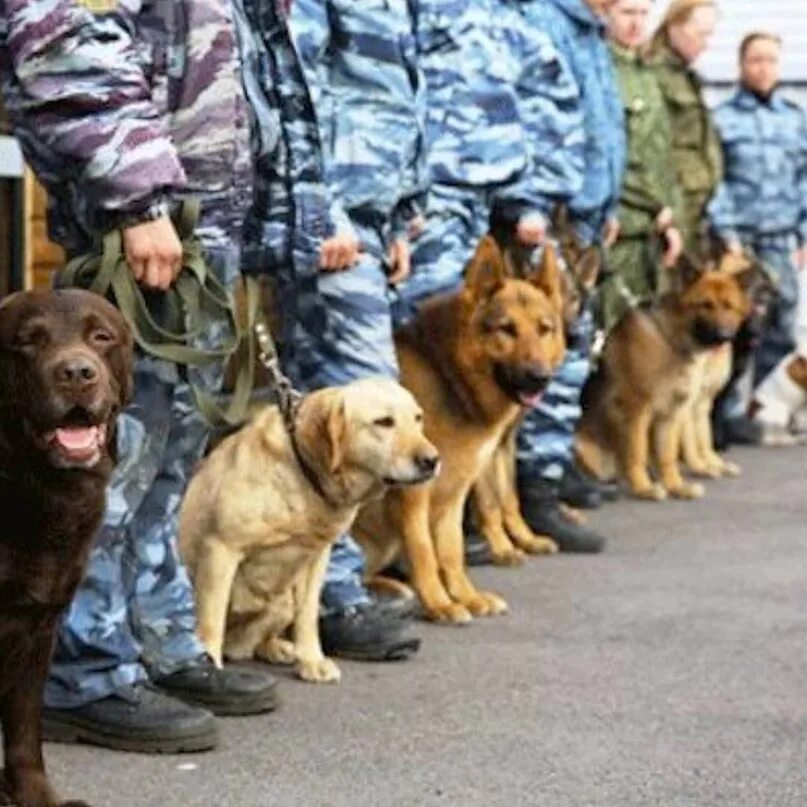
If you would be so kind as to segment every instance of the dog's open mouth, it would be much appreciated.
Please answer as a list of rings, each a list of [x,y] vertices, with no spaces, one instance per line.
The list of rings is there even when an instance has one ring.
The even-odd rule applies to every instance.
[[[107,426],[103,423],[93,423],[89,414],[80,409],[74,409],[64,418],[61,425],[43,435],[44,441],[50,451],[52,460],[61,468],[90,468],[97,464],[103,456],[107,441]]]
[[[495,371],[497,381],[500,387],[512,398],[521,405],[527,408],[532,408],[539,404],[551,380],[549,376],[524,375],[502,368],[497,367]]]

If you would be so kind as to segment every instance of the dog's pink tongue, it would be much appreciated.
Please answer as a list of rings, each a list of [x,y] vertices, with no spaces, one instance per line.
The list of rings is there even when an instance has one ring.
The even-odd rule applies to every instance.
[[[60,428],[55,431],[55,439],[63,449],[69,452],[80,452],[89,450],[97,445],[98,428],[94,426],[92,427],[66,427]]]
[[[531,394],[525,393],[521,393],[519,397],[521,404],[526,407],[534,407],[539,404],[542,398],[542,393],[535,393]]]

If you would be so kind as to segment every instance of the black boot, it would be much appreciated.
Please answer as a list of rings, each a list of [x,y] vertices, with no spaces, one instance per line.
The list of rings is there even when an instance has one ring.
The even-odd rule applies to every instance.
[[[189,704],[206,708],[218,716],[251,715],[274,710],[278,706],[277,682],[274,677],[263,671],[233,667],[218,668],[209,656],[203,655],[195,664],[172,674],[155,678],[153,682],[160,690]]]
[[[557,543],[561,552],[572,553],[598,553],[604,550],[606,539],[595,531],[573,522],[563,514],[560,508],[557,487],[543,480],[520,483],[519,492],[522,514],[526,522],[536,534],[549,536]]]
[[[616,483],[602,482],[591,477],[574,464],[564,475],[561,481],[558,493],[561,501],[573,507],[584,509],[596,509],[605,501],[613,502],[619,498],[619,491]]]
[[[137,684],[120,690],[115,694],[80,707],[68,709],[45,708],[43,714],[43,740],[66,743],[87,743],[117,750],[145,753],[174,753],[206,751],[214,748],[219,740],[214,716],[209,711],[189,705],[158,691],[150,685]]]
[[[376,602],[351,607],[319,618],[320,637],[323,650],[327,655],[362,661],[388,661],[403,660],[415,654],[420,646],[420,639],[409,635],[411,620],[403,618],[399,613],[391,614]]]
[[[744,416],[727,418],[724,423],[724,441],[727,446],[731,444],[757,446],[762,444],[763,438],[763,431],[760,424]]]

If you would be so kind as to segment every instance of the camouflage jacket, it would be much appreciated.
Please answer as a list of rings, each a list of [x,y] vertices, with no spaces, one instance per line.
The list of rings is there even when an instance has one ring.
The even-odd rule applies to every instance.
[[[520,112],[527,138],[531,160],[532,190],[536,206],[548,217],[559,202],[568,202],[578,194],[582,187],[585,168],[585,133],[580,91],[570,68],[548,35],[541,29],[532,16],[542,0],[503,0],[512,17],[505,20],[504,31],[508,50],[517,60],[515,83]]]
[[[249,122],[241,84],[239,59],[229,0],[183,0],[167,3],[140,0],[0,0],[0,66],[7,105],[27,158],[52,197],[51,226],[53,236],[70,250],[84,250],[92,233],[161,211],[164,202],[177,194],[190,193],[213,201],[225,229],[236,230],[251,199],[251,171],[249,155]]]
[[[434,182],[452,185],[490,186],[512,182],[530,169],[530,158],[526,134],[520,117],[514,79],[518,69],[517,60],[507,49],[501,19],[501,8],[496,0],[416,0],[416,35],[419,59],[426,78],[427,90],[427,145]]]
[[[658,72],[659,80],[669,111],[672,128],[674,161],[680,186],[684,193],[705,201],[710,198],[722,176],[722,159],[720,145],[710,114],[704,102],[700,79],[666,43],[662,41],[650,52],[650,57]]]
[[[619,214],[622,234],[626,236],[644,235],[653,231],[655,219],[663,208],[668,207],[680,218],[682,201],[672,157],[672,141],[668,111],[658,80],[657,72],[641,55],[624,49],[612,43],[611,48],[616,68],[626,121],[628,161],[621,196]]]
[[[544,0],[529,5],[531,24],[547,32],[570,67],[580,93],[584,117],[585,138],[584,151],[585,170],[582,187],[570,202],[570,210],[577,223],[586,225],[586,235],[595,238],[606,217],[616,214],[626,159],[623,110],[611,56],[604,38],[604,26],[584,0]]]
[[[326,175],[330,189],[352,218],[360,222],[374,222],[398,235],[406,234],[406,223],[424,209],[428,178],[425,149],[425,83],[418,69],[410,0],[296,0],[292,7],[291,25],[313,97],[325,148]]]
[[[762,234],[797,233],[802,243],[807,243],[807,117],[801,108],[785,99],[776,91],[766,102],[743,88],[715,110],[714,119],[722,143],[725,162],[725,177],[709,206],[709,216],[713,227],[724,240]]]

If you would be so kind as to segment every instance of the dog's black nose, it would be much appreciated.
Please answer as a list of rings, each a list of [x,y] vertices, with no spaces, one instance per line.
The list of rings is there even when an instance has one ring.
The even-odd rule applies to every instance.
[[[524,379],[527,385],[541,388],[547,385],[551,379],[551,374],[544,366],[530,366],[524,372]]]
[[[54,374],[56,382],[61,385],[78,387],[91,385],[96,381],[98,373],[97,369],[93,363],[88,359],[83,357],[72,357],[59,362],[54,369]]]
[[[435,454],[429,455],[420,455],[415,458],[415,463],[418,469],[419,470],[424,473],[430,473],[435,470],[439,462],[439,455]]]

